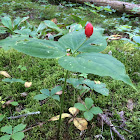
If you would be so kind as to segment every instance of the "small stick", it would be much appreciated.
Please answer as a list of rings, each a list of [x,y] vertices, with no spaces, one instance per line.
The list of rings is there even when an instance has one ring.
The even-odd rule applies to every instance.
[[[6,119],[15,119],[28,116],[31,115],[40,114],[40,111],[36,111],[38,112],[33,112],[26,114],[15,116],[9,117]]]
[[[114,137],[113,137],[111,128],[110,127],[111,139],[114,140]]]

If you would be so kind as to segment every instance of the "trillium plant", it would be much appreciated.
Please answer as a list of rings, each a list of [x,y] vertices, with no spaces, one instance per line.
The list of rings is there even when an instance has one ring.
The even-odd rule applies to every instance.
[[[67,34],[62,36],[58,41],[45,40],[39,39],[35,37],[30,37],[26,35],[14,35],[5,39],[0,41],[0,43],[3,48],[13,48],[28,55],[41,58],[52,59],[57,58],[59,65],[66,69],[64,76],[65,77],[60,80],[64,81],[64,85],[62,87],[62,94],[56,96],[54,91],[60,92],[61,87],[54,88],[51,92],[47,89],[42,89],[40,95],[36,95],[35,99],[39,99],[42,100],[47,98],[51,98],[57,102],[61,101],[60,102],[60,113],[54,118],[50,119],[50,121],[59,120],[58,127],[58,138],[60,130],[61,123],[61,119],[67,117],[72,117],[74,121],[74,125],[80,130],[88,129],[85,125],[87,125],[86,121],[90,121],[96,114],[103,113],[101,109],[95,105],[93,105],[94,101],[92,98],[86,98],[84,104],[80,103],[75,103],[74,108],[70,109],[70,114],[63,113],[64,101],[64,94],[67,83],[72,84],[73,87],[78,89],[81,91],[87,92],[90,90],[94,90],[99,93],[106,96],[108,95],[108,89],[106,89],[105,84],[100,82],[90,80],[84,77],[84,74],[92,74],[102,76],[109,76],[116,80],[120,80],[131,86],[135,88],[130,79],[128,75],[126,74],[124,65],[119,61],[113,57],[107,54],[100,53],[106,48],[107,44],[106,39],[103,35],[103,30],[98,28],[94,28],[94,33],[93,31],[93,27],[91,23],[87,23],[85,28],[78,31],[72,31]],[[69,71],[83,74],[83,78],[78,79],[70,78],[68,80]],[[83,111],[84,120],[81,118],[76,120],[75,115],[78,110]],[[84,125],[79,128],[77,122],[81,121]],[[7,41],[9,43],[7,46]],[[81,92],[80,96],[83,93]],[[75,110],[74,112],[71,110]],[[60,95],[60,100],[59,98]]]

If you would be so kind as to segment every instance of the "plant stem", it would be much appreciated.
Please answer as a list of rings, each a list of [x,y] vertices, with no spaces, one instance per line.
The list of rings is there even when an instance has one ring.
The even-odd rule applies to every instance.
[[[57,140],[59,140],[60,129],[61,123],[61,118],[64,107],[64,93],[66,85],[66,83],[68,75],[68,69],[65,76],[65,79],[62,93],[62,97],[60,99],[60,105],[61,103],[60,108],[60,113],[58,127],[57,136]]]
[[[86,38],[82,44],[73,52],[74,55],[76,51],[77,52],[78,49],[86,42],[88,38]]]

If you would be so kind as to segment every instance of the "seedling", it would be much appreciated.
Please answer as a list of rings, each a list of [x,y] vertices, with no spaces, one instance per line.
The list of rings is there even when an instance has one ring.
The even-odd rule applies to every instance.
[[[20,124],[16,126],[12,129],[12,126],[11,125],[2,127],[1,130],[1,132],[7,133],[7,134],[1,137],[0,136],[0,140],[10,140],[10,138],[14,139],[15,140],[22,140],[24,137],[24,133],[21,131],[27,126],[24,124]]]
[[[60,101],[60,99],[59,95],[55,94],[61,91],[62,90],[61,86],[57,86],[51,90],[51,92],[47,89],[43,89],[39,91],[43,94],[39,94],[35,96],[34,95],[34,99],[41,100],[43,100],[47,98],[51,98],[55,100]]]
[[[101,109],[98,107],[92,107],[93,103],[93,100],[90,98],[86,98],[85,101],[85,105],[84,105],[80,103],[75,103],[74,107],[82,111],[84,111],[84,115],[85,119],[88,119],[86,120],[91,121],[93,119],[94,115],[96,115],[102,113],[103,113]]]

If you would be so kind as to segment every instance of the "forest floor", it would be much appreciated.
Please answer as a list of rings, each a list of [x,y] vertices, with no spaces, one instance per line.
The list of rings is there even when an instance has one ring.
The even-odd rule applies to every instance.
[[[59,108],[50,98],[39,102],[32,97],[40,93],[40,90],[44,88],[51,89],[57,85],[63,85],[63,83],[58,80],[64,76],[64,69],[58,64],[57,60],[51,59],[42,59],[29,56],[18,52],[13,49],[6,51],[0,48],[0,71],[6,71],[14,78],[15,78],[33,82],[31,88],[26,88],[20,83],[6,83],[1,80],[5,78],[0,74],[0,114],[4,114],[5,118],[0,123],[0,128],[6,125],[10,125],[15,126],[21,123],[27,124],[25,129],[32,128],[25,132],[25,140],[54,140],[57,132],[57,121],[52,122],[46,121],[59,114]],[[88,74],[88,79],[102,82],[106,84],[109,91],[109,96],[100,95],[99,93],[93,92],[91,96],[95,104],[101,107],[103,111],[110,119],[120,134],[124,136],[126,140],[136,140],[140,139],[140,91],[140,50],[137,45],[117,39],[119,40],[108,40],[108,44],[106,49],[102,53],[108,54],[109,53],[120,61],[125,65],[126,71],[137,90],[137,91],[128,85],[120,81],[114,80],[109,77],[102,77],[90,74]],[[29,16],[28,22],[32,25],[36,27],[44,20],[56,20],[58,25],[66,25],[68,26],[79,21],[77,17],[76,19],[70,15],[75,15],[81,19],[92,23],[94,27],[100,27],[105,29],[104,34],[106,36],[117,35],[121,35],[121,37],[128,39],[130,34],[140,31],[140,19],[131,15],[116,13],[112,9],[102,10],[93,10],[89,5],[83,5],[67,3],[63,3],[58,5],[52,5],[45,1],[35,2],[28,0],[6,0],[0,2],[0,16],[10,15],[13,20],[17,17],[24,17]],[[101,125],[99,116],[95,116],[89,123],[88,128],[84,133],[83,140],[102,139],[110,140],[114,136],[114,140],[118,139],[117,135],[110,131],[110,127],[105,124]],[[81,140],[80,133],[72,123],[68,123],[68,119],[64,119],[62,123],[61,138],[64,140]],[[64,112],[68,112],[69,107],[73,106],[73,94],[74,90],[72,86],[68,85],[67,88],[67,94],[65,97],[65,103]],[[7,117],[13,116],[17,116],[22,114],[26,114],[30,112],[36,112],[40,110],[40,114],[32,115],[16,119],[7,120]],[[19,103],[17,106],[7,104],[11,99]],[[75,78],[79,77],[79,73],[71,73],[70,75]],[[0,136],[4,136],[4,133],[0,131]],[[26,91],[26,97],[21,95]],[[2,101],[7,102],[2,105]],[[91,93],[85,93],[88,95]]]

